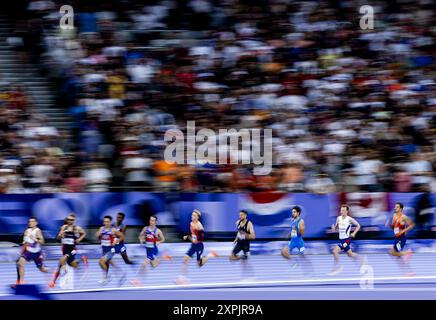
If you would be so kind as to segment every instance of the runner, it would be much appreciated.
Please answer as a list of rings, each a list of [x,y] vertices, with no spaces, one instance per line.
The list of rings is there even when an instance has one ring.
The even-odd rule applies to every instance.
[[[409,217],[404,214],[404,206],[401,202],[396,202],[394,210],[394,215],[392,219],[392,224],[388,220],[386,224],[388,226],[394,231],[394,242],[393,246],[389,251],[390,255],[397,257],[402,260],[402,267],[404,267],[407,276],[413,276],[414,272],[410,268],[409,264],[409,260],[412,255],[412,250],[403,251],[406,244],[407,238],[407,232],[414,228],[415,224]]]
[[[82,241],[86,237],[86,233],[83,228],[75,224],[76,220],[76,215],[72,213],[63,221],[66,222],[61,228],[56,238],[61,241],[62,245],[62,257],[60,258],[58,267],[53,277],[52,282],[51,280],[48,287],[53,288],[60,274],[62,269],[64,269],[67,264],[74,268],[78,268],[80,262],[75,259],[77,252],[76,245]],[[81,259],[86,269],[88,268],[88,262],[86,256],[82,255]]]
[[[103,219],[103,226],[99,228],[96,234],[98,239],[100,239],[101,243],[102,251],[102,256],[99,260],[99,265],[103,271],[103,279],[98,282],[102,285],[104,285],[111,281],[111,277],[109,275],[109,264],[122,274],[119,279],[119,285],[122,285],[124,283],[126,275],[112,260],[115,253],[115,246],[125,239],[121,232],[116,230],[116,228],[112,226],[112,216],[105,216]]]
[[[28,228],[24,231],[23,236],[23,243],[21,257],[16,261],[17,277],[16,283],[14,287],[17,285],[24,284],[24,273],[26,261],[33,261],[38,269],[42,272],[47,273],[48,269],[44,266],[42,253],[41,246],[45,243],[43,235],[41,231],[37,226],[39,221],[34,217],[30,217],[28,221]]]
[[[126,264],[134,264],[129,258],[127,254],[127,250],[123,240],[118,242],[119,243],[115,245],[115,253],[116,253],[120,254]],[[114,224],[114,228],[118,231],[122,233],[124,238],[125,238],[126,230],[127,226],[123,223],[125,216],[125,214],[121,212],[117,213],[116,223]]]
[[[200,221],[201,215],[199,210],[195,209],[192,213],[191,217],[190,230],[190,235],[183,236],[183,240],[187,241],[187,240],[191,241],[191,245],[189,249],[184,257],[184,264],[182,269],[182,273],[175,282],[178,284],[183,284],[188,282],[185,276],[186,275],[190,260],[195,254],[196,256],[198,266],[201,267],[212,257],[217,257],[217,253],[213,251],[205,257],[203,257],[204,246],[203,242],[204,238],[204,230],[203,226]]]
[[[291,239],[288,246],[283,247],[282,252],[282,256],[287,259],[292,259],[292,250],[297,249],[298,253],[298,257],[301,261],[303,266],[303,270],[306,275],[313,273],[313,267],[310,261],[305,254],[305,246],[303,238],[305,231],[305,221],[301,217],[301,208],[298,206],[294,206],[291,213],[292,217],[291,230],[290,237]],[[293,267],[297,265],[298,260],[294,260]]]
[[[145,243],[146,253],[147,254],[136,275],[143,275],[145,272],[148,264],[150,264],[153,268],[157,267],[160,262],[158,246],[166,241],[162,231],[157,227],[157,217],[153,215],[149,220],[149,226],[144,227],[140,233],[139,238],[141,245]],[[132,284],[137,286],[141,285],[141,281],[137,278],[132,280]],[[164,258],[169,260],[172,258],[168,255],[163,255]]]
[[[350,257],[356,260],[360,259],[359,258],[358,254],[353,252],[350,245],[351,243],[351,239],[355,237],[357,233],[360,229],[360,224],[352,217],[348,216],[349,212],[349,206],[345,204],[341,205],[340,212],[340,216],[337,217],[336,222],[332,227],[332,231],[336,231],[336,229],[339,229],[339,239],[340,241],[338,245],[334,247],[332,253],[334,257],[334,266],[333,270],[328,275],[334,275],[342,271],[342,267],[339,263],[339,254],[342,250]],[[354,231],[350,234],[353,225],[355,227]]]

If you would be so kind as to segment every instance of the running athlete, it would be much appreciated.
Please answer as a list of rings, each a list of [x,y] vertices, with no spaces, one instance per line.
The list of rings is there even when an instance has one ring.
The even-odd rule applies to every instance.
[[[125,239],[122,232],[116,230],[116,228],[112,226],[112,216],[105,216],[103,219],[103,226],[99,228],[96,234],[98,239],[100,239],[102,248],[102,256],[99,260],[99,264],[102,269],[104,273],[103,279],[98,282],[102,285],[106,284],[112,279],[108,276],[109,266],[110,263],[115,269],[119,268],[113,263],[112,259],[115,253],[115,246]],[[124,282],[125,278],[125,273],[122,274],[119,280],[120,285]]]
[[[54,275],[52,280],[49,284],[49,287],[53,288],[60,274],[62,268],[64,268],[67,264],[75,269],[79,266],[79,262],[75,259],[77,251],[76,245],[82,241],[86,237],[86,233],[83,228],[75,224],[76,219],[76,215],[72,213],[63,221],[66,222],[61,228],[56,238],[61,241],[62,247],[62,257],[60,258],[58,267]],[[81,259],[86,268],[88,267],[88,262],[86,256],[82,256]]]
[[[207,262],[209,258],[218,256],[215,252],[211,252],[207,257],[203,257],[204,246],[203,242],[204,238],[204,230],[203,226],[200,221],[201,215],[199,210],[195,209],[192,213],[190,227],[190,235],[182,236],[184,241],[190,240],[191,244],[190,248],[187,252],[184,257],[184,265],[182,269],[182,274],[176,281],[179,285],[187,282],[187,279],[182,275],[186,274],[189,262],[195,253],[196,254],[197,262],[198,266],[201,267]]]
[[[120,242],[114,246],[115,250],[115,254],[116,253],[120,254],[126,264],[134,264],[128,257],[125,244],[123,239],[122,241],[118,241]],[[121,212],[117,213],[116,223],[114,224],[114,228],[125,236],[127,226],[123,223],[124,217],[125,219],[125,214]]]
[[[404,206],[401,202],[396,202],[394,210],[394,215],[391,223],[387,222],[387,224],[394,232],[394,241],[393,248],[390,249],[389,252],[392,256],[400,258],[403,257],[404,266],[408,267],[408,260],[412,254],[412,250],[403,251],[406,243],[407,237],[406,239],[407,232],[414,228],[415,224],[409,217],[405,215],[403,210]],[[410,269],[407,274],[413,274]]]
[[[41,246],[45,242],[41,230],[37,227],[38,223],[37,219],[34,217],[30,217],[28,221],[28,228],[24,231],[23,238],[23,244],[21,256],[19,258],[16,263],[17,275],[16,285],[24,284],[24,267],[27,261],[33,260],[37,268],[42,272],[48,272],[48,270],[43,264],[43,260]]]
[[[304,220],[300,217],[301,213],[301,208],[297,206],[292,208],[292,216],[293,220],[291,224],[291,232],[290,236],[291,240],[288,246],[283,247],[282,252],[282,256],[287,259],[291,259],[292,250],[297,249],[299,255],[303,255],[305,250],[303,238],[305,230],[305,225]]]
[[[301,208],[298,206],[294,206],[292,209],[292,218],[290,238],[291,239],[288,246],[283,247],[282,252],[282,256],[287,259],[291,259],[292,252],[294,249],[298,249],[298,256],[301,260],[303,264],[303,270],[306,275],[310,274],[314,271],[311,263],[304,253],[305,253],[305,246],[303,238],[305,231],[305,223],[301,216]],[[297,262],[296,260],[292,266],[296,266]]]
[[[236,221],[237,233],[236,237],[234,241],[235,245],[230,256],[230,260],[247,259],[249,255],[250,249],[250,240],[255,239],[255,235],[253,223],[247,219],[247,213],[244,209],[239,212],[239,220]],[[242,251],[243,251],[242,257],[237,254]]]
[[[332,227],[332,231],[336,231],[336,229],[339,229],[339,242],[338,246],[335,246],[331,253],[334,255],[334,266],[333,270],[328,275],[334,275],[342,271],[342,268],[339,264],[339,255],[340,251],[346,252],[348,256],[356,260],[358,259],[358,254],[354,253],[350,247],[351,239],[355,237],[360,228],[360,224],[352,217],[348,216],[349,210],[349,206],[345,204],[341,205],[340,212],[340,216],[337,217],[336,222]],[[354,231],[350,234],[353,225],[355,227]]]
[[[146,253],[147,255],[139,270],[137,274],[142,275],[145,271],[149,263],[153,268],[157,267],[161,260],[158,257],[159,252],[158,247],[161,243],[165,242],[165,238],[162,231],[157,227],[157,216],[152,215],[149,220],[149,226],[144,227],[140,233],[139,238],[141,245],[145,243]],[[140,283],[139,279],[135,279],[131,281],[135,285],[139,285]],[[164,256],[167,258],[170,256]]]

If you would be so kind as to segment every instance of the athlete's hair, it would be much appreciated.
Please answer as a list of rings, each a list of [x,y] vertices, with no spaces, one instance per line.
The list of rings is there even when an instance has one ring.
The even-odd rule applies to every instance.
[[[350,210],[349,206],[347,204],[343,204],[342,203],[341,208],[344,207],[347,209],[347,212],[351,211]]]
[[[113,220],[111,216],[107,215],[105,217],[104,215],[103,221],[105,219],[109,219],[111,222]]]
[[[153,218],[157,221],[158,219],[156,215],[152,215],[151,214],[150,219]]]
[[[404,208],[404,204],[400,202],[396,202],[395,204],[397,205],[397,203],[400,207],[402,211]]]
[[[197,214],[198,218],[201,218],[201,213],[198,209],[194,209],[193,212],[193,213]]]
[[[76,218],[76,215],[73,213],[71,213],[66,217],[70,216]]]
[[[125,218],[125,214],[123,212],[119,212],[116,214],[122,216],[123,220]]]
[[[296,210],[300,216],[301,212],[301,208],[298,206],[294,206],[291,211],[294,210]]]
[[[240,213],[245,213],[243,214],[248,215],[247,211],[245,210],[240,210]]]
[[[33,220],[32,219],[36,221],[37,223],[38,221],[38,220],[35,216],[31,216],[29,219],[29,220]]]

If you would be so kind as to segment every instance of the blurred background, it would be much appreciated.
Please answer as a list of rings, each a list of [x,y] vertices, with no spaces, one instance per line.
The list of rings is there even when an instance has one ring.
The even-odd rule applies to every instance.
[[[158,213],[162,225],[187,227],[186,216],[194,208],[204,204],[206,228],[215,233],[232,231],[238,208],[247,208],[258,226],[276,226],[259,232],[262,238],[280,237],[291,204],[302,204],[308,221],[308,237],[326,236],[325,229],[337,213],[338,202],[348,202],[353,206],[352,215],[362,219],[368,233],[383,236],[385,220],[396,199],[402,199],[419,224],[417,231],[431,237],[434,213],[436,141],[435,24],[434,1],[370,1],[375,10],[374,30],[361,30],[359,9],[366,1],[215,0],[155,1],[43,1],[15,0],[0,9],[0,193],[0,233],[12,235],[22,231],[30,214],[40,217],[44,229],[52,236],[66,214],[73,209],[79,215],[82,225],[96,225],[107,210],[113,213],[120,208],[127,211],[129,225],[142,225],[151,213]],[[273,128],[273,172],[266,176],[254,176],[248,165],[186,165],[168,164],[163,160],[164,132],[172,128],[184,129],[188,120],[196,120],[196,128]],[[60,7],[69,4],[74,8],[74,30],[59,29]],[[260,192],[268,200],[259,200],[251,192]]]

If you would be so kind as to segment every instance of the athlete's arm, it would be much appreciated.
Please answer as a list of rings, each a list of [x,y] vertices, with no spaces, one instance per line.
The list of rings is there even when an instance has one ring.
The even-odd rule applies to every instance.
[[[415,227],[415,223],[412,219],[407,216],[405,216],[404,219],[407,225],[408,226],[399,233],[401,234],[405,233],[409,231]]]
[[[67,225],[63,225],[60,229],[59,233],[58,233],[57,238],[59,241],[62,237],[63,239],[65,228],[66,230]]]
[[[361,227],[359,223],[353,218],[350,219],[350,220],[352,224],[356,226],[355,230],[351,233],[351,237],[353,237],[354,238],[359,230],[360,230]]]
[[[86,233],[82,227],[78,226],[77,225],[77,230],[79,234],[79,238],[74,242],[79,243],[86,237]]]
[[[255,239],[255,234],[254,227],[251,221],[249,221],[248,224],[247,229],[249,232],[249,234],[245,236],[247,237],[251,240]]]
[[[233,242],[236,243],[238,239],[238,234],[239,230],[236,234],[235,238]],[[237,220],[235,223],[235,224],[238,229],[238,225],[240,220]]]
[[[158,240],[156,244],[158,245],[164,242],[165,242],[165,238],[162,231],[159,229],[157,229],[157,234]]]
[[[45,241],[42,233],[40,229],[39,228],[36,234],[36,239],[35,239],[38,243],[42,245],[43,243],[44,245]]]
[[[114,228],[112,229],[112,233],[116,236],[117,240],[116,244],[117,243],[118,243],[124,240],[124,236],[122,232],[118,231]]]
[[[145,240],[145,239],[144,235],[146,231],[146,227],[143,227],[143,228],[140,233],[138,238],[141,244],[143,244]]]
[[[300,236],[304,236],[305,228],[304,220],[302,219],[301,218],[299,225],[299,233],[302,235]]]

